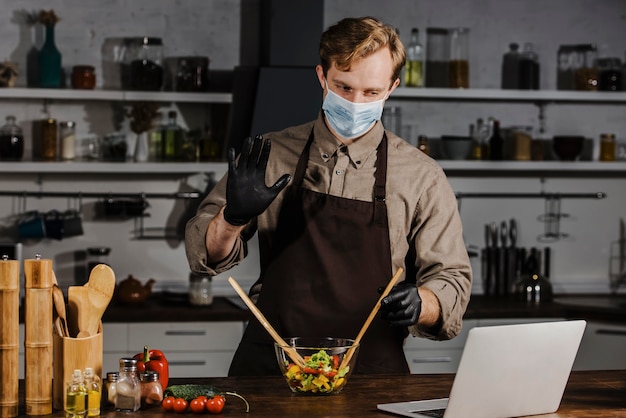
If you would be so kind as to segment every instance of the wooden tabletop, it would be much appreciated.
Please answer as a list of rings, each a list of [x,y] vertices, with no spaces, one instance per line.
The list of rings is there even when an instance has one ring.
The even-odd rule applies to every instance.
[[[243,378],[171,379],[171,384],[197,383],[210,384],[224,391],[234,391],[244,396],[250,404],[250,413],[245,415],[245,405],[241,400],[229,396],[222,416],[271,417],[393,417],[376,409],[378,403],[396,402],[434,398],[447,396],[451,387],[454,374],[435,375],[381,376],[353,375],[344,390],[336,395],[322,396],[307,396],[292,394],[282,377]],[[626,370],[619,371],[582,371],[572,372],[559,410],[553,414],[542,415],[542,417],[602,418],[607,417],[626,417]],[[152,408],[123,416],[152,417],[191,417],[195,415],[188,413],[183,415],[163,412],[160,407]],[[119,417],[120,415],[110,408],[103,408],[102,417]],[[64,417],[63,411],[55,411],[52,417]],[[20,404],[23,415],[23,397]]]

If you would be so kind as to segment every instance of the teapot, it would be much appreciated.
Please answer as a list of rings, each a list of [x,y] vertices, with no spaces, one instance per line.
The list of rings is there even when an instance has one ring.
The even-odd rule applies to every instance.
[[[152,293],[152,288],[155,280],[151,278],[144,284],[130,274],[126,279],[122,280],[116,287],[115,294],[116,300],[124,304],[139,304],[144,302]]]

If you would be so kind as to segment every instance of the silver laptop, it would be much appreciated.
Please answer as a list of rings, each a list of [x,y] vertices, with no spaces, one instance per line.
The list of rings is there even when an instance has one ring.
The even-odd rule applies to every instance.
[[[408,417],[481,418],[506,418],[555,412],[559,407],[586,325],[584,320],[563,321],[495,326],[477,327],[470,330],[450,394],[448,398],[382,404],[376,405],[380,410]]]

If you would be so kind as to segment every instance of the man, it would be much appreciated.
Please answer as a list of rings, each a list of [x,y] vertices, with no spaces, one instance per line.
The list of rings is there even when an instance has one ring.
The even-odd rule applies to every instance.
[[[431,158],[384,128],[380,121],[384,104],[399,83],[399,76],[405,61],[405,50],[395,29],[373,18],[345,18],[322,34],[320,45],[321,64],[315,68],[324,95],[322,110],[315,121],[244,141],[238,162],[230,149],[228,173],[200,205],[197,216],[190,220],[186,229],[186,248],[191,270],[219,274],[239,263],[247,253],[246,241],[258,230],[261,275],[249,292],[262,312],[282,336],[335,337],[354,338],[391,277],[402,266],[406,276],[381,303],[381,319],[374,320],[360,343],[356,373],[409,373],[402,347],[407,334],[435,339],[449,339],[458,334],[470,294],[472,275],[454,194],[441,168]],[[256,320],[250,321],[230,367],[230,375],[279,374],[271,338]]]

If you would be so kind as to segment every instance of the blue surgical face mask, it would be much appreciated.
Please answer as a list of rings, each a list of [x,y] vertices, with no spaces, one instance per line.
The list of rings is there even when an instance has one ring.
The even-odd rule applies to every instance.
[[[355,103],[341,97],[328,88],[328,84],[326,82],[327,94],[323,103],[322,108],[325,113],[326,119],[331,127],[338,135],[344,139],[352,139],[360,136],[366,133],[382,116],[384,102],[386,98],[377,101],[361,103]]]

